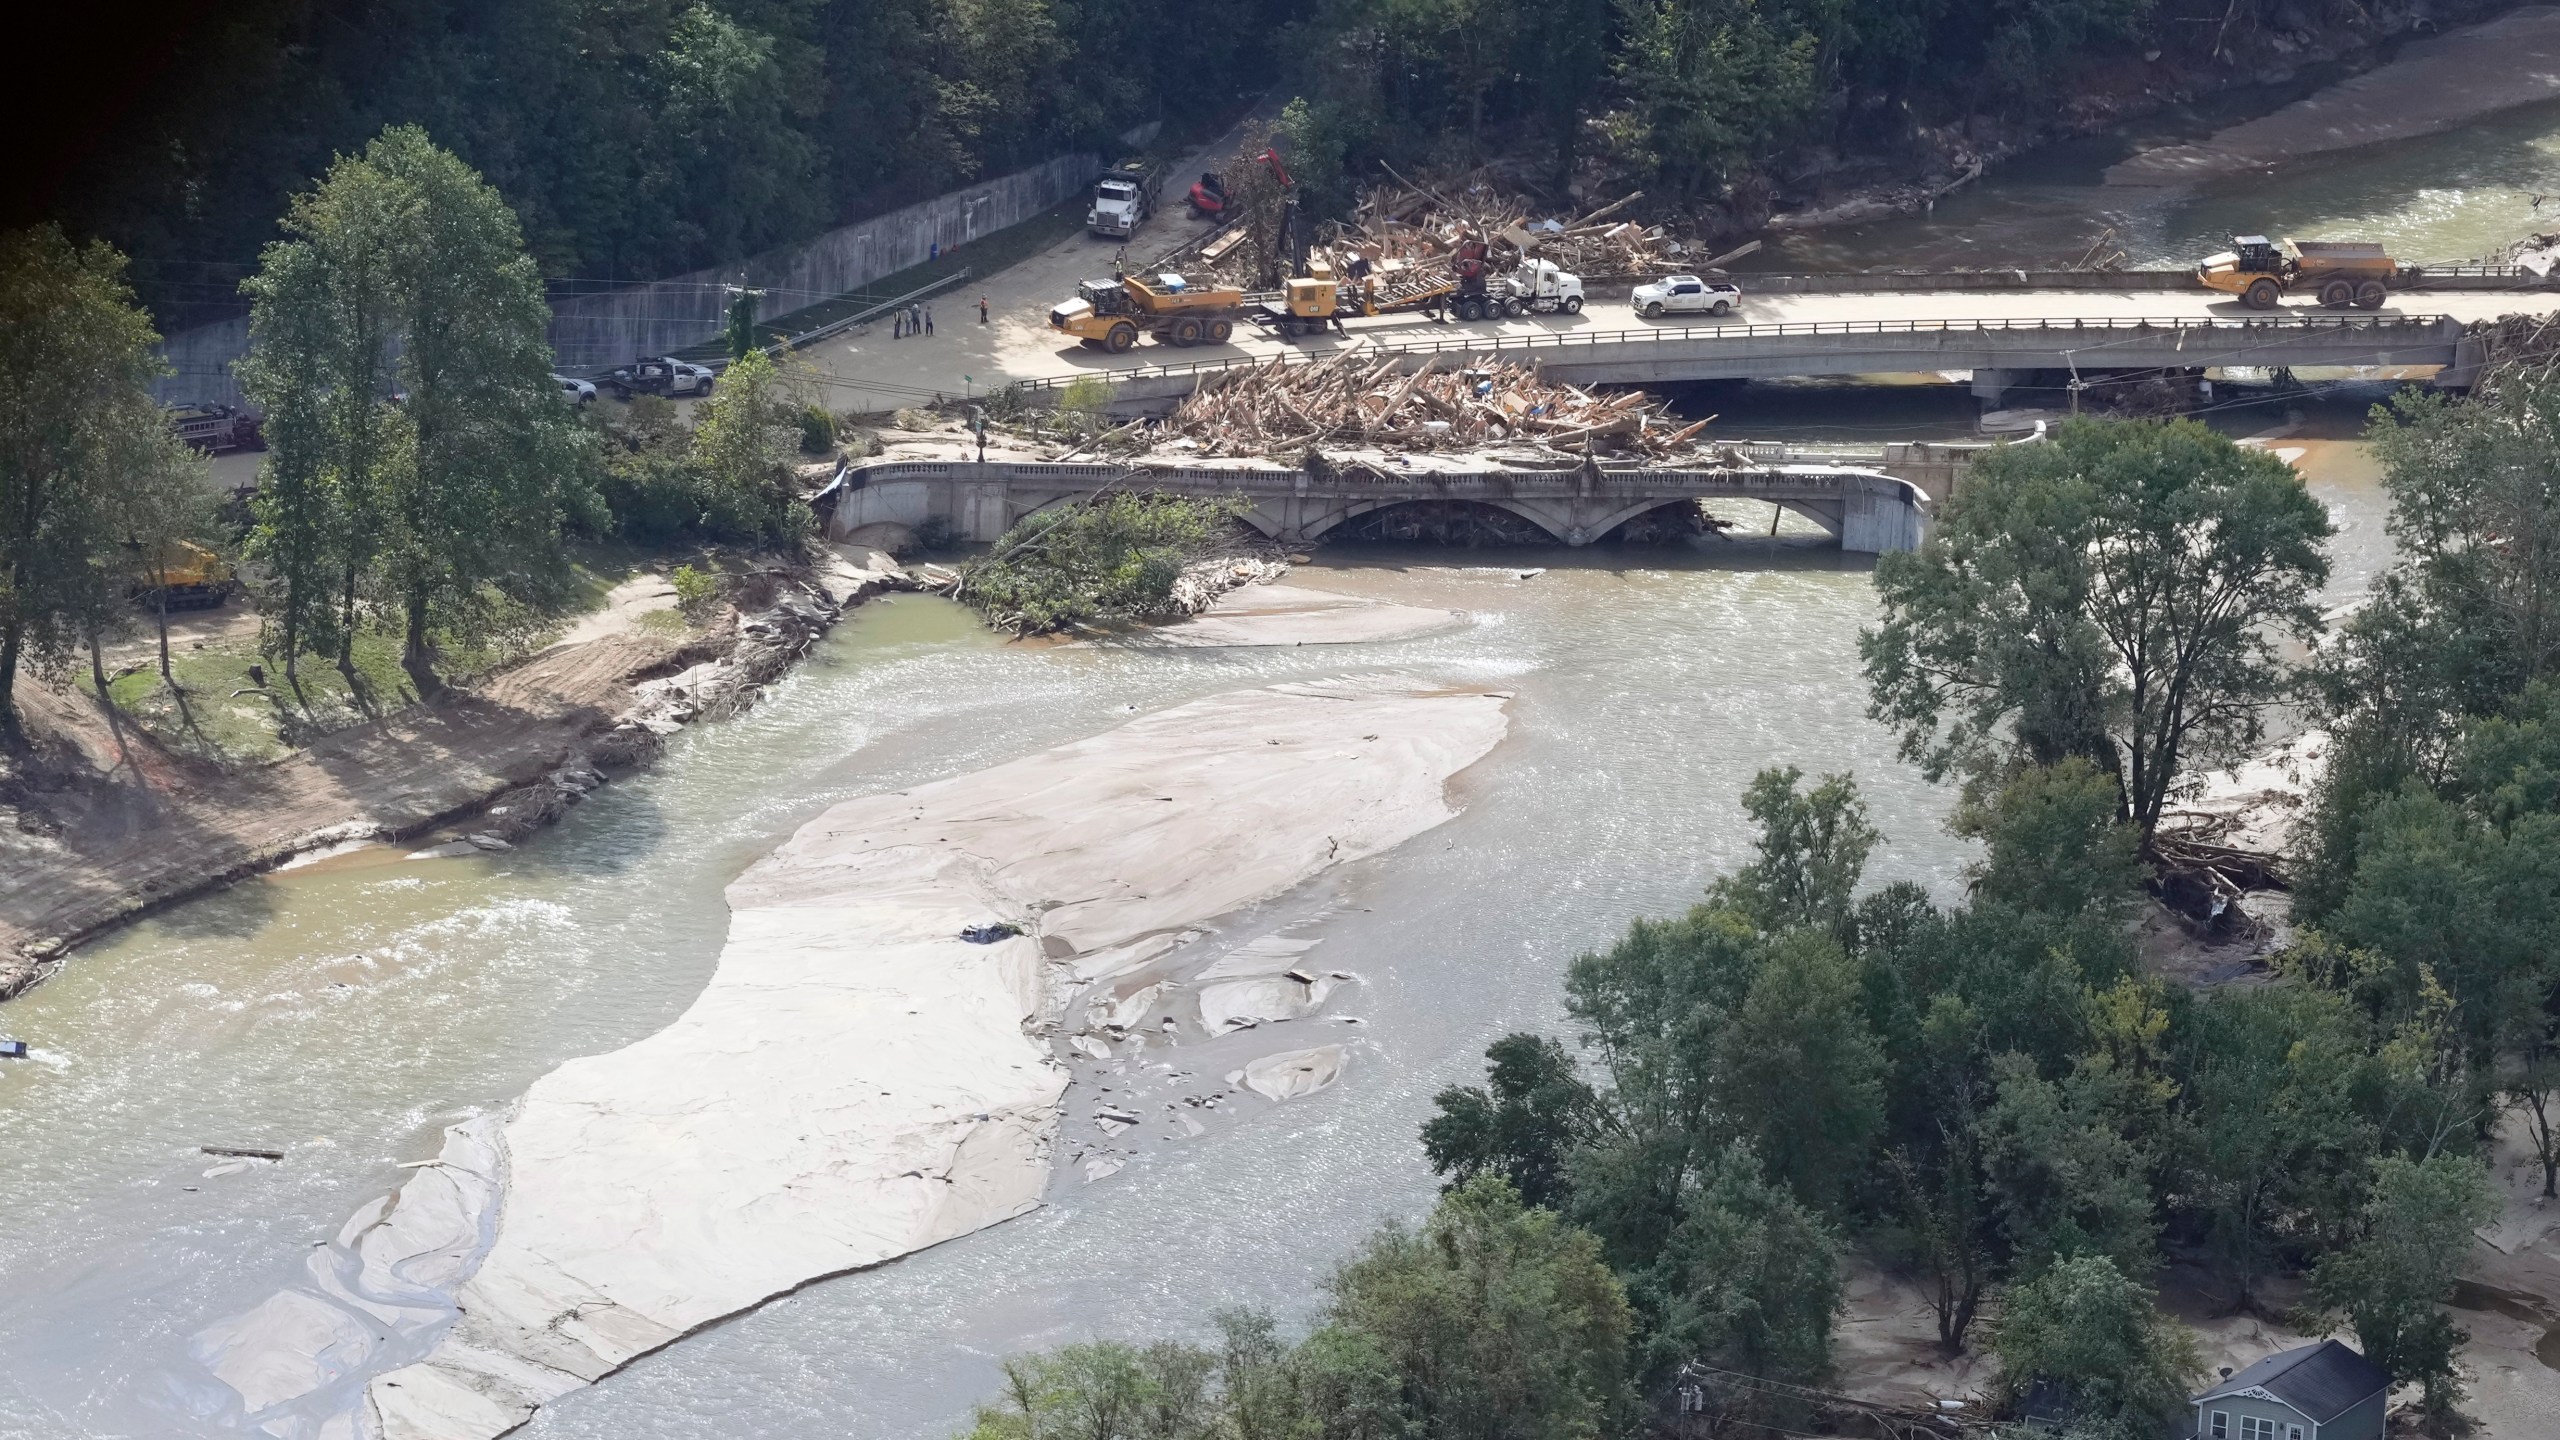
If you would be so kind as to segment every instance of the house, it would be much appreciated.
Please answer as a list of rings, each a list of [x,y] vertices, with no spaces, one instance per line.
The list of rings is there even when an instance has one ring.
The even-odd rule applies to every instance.
[[[2352,1348],[2333,1339],[2265,1357],[2236,1374],[2226,1371],[2223,1379],[2195,1399],[2197,1440],[2382,1440],[2390,1375]]]

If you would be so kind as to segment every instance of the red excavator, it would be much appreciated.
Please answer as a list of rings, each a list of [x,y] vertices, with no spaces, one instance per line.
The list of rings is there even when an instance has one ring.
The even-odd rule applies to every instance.
[[[1204,172],[1190,188],[1188,197],[1195,214],[1203,219],[1223,215],[1227,204],[1227,193],[1222,177],[1214,172]],[[1269,168],[1284,191],[1293,184],[1276,149],[1267,148],[1254,158]]]

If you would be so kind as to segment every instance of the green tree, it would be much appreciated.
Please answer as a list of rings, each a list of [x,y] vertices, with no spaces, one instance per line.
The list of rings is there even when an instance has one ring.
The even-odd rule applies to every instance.
[[[778,544],[805,536],[813,524],[805,506],[798,504],[789,482],[797,445],[800,401],[794,381],[761,352],[751,352],[724,371],[718,393],[701,405],[689,457],[703,479],[701,525],[712,533]]]
[[[403,636],[402,664],[422,696],[437,688],[435,635],[476,640],[500,624],[502,607],[555,610],[571,585],[562,532],[579,495],[583,457],[576,429],[552,382],[542,285],[513,214],[493,187],[417,128],[390,129],[367,149],[364,161],[411,195],[417,227],[397,259],[400,350],[397,372],[409,396],[403,407],[410,453],[392,473],[388,510],[397,520],[380,560],[386,600],[397,609]]]
[[[1718,1036],[1716,1067],[1722,1108],[1733,1131],[1749,1139],[1765,1161],[1770,1176],[1819,1213],[1831,1213],[1863,1165],[1882,1120],[1883,1051],[1865,1022],[1857,963],[1826,936],[1799,932],[1770,945],[1740,1006]]]
[[[1419,1231],[1390,1223],[1331,1279],[1327,1327],[1368,1336],[1399,1378],[1402,1425],[1422,1434],[1514,1437],[1518,1440],[1590,1440],[1620,1427],[1632,1402],[1627,1376],[1632,1316],[1623,1287],[1604,1262],[1597,1241],[1547,1211],[1525,1208],[1501,1181],[1482,1177],[1445,1196]]]
[[[1487,1085],[1480,1087],[1447,1087],[1435,1098],[1436,1115],[1422,1127],[1422,1146],[1435,1174],[1451,1176],[1446,1188],[1455,1189],[1484,1174],[1495,1175],[1510,1184],[1527,1205],[1561,1211],[1569,1208],[1568,1160],[1603,1120],[1598,1099],[1577,1074],[1571,1054],[1553,1038],[1517,1032],[1496,1041],[1487,1051]]]
[[[1693,1358],[1743,1373],[1797,1383],[1818,1381],[1828,1372],[1831,1329],[1846,1286],[1837,1240],[1826,1225],[1784,1188],[1770,1183],[1747,1148],[1735,1145],[1709,1162],[1659,1260],[1632,1280],[1631,1289],[1648,1318],[1644,1372],[1659,1379]]]
[[[2058,1263],[2007,1291],[1993,1339],[2004,1385],[2015,1395],[2039,1379],[2057,1386],[2069,1400],[2072,1435],[2098,1440],[2156,1440],[2183,1412],[2190,1384],[2203,1370],[2192,1335],[2157,1310],[2149,1291],[2120,1272],[2107,1257],[2091,1255]]]
[[[2326,1224],[2360,1205],[2368,1166],[2384,1142],[2373,1105],[2376,1088],[2367,1027],[2344,996],[2320,987],[2286,986],[2212,993],[2186,1009],[2172,1045],[2179,1074],[2181,1123],[2188,1129],[2175,1201],[2201,1223],[2209,1249],[2235,1287],[2234,1309],[2255,1305],[2258,1286],[2289,1242],[2318,1246]]]
[[[2043,766],[2082,756],[2116,778],[2121,813],[2147,842],[2183,765],[2231,757],[2259,737],[2264,711],[2287,691],[2277,644],[2318,633],[2317,592],[2328,571],[2321,544],[2332,531],[2324,511],[2280,458],[2244,449],[2196,423],[2074,421],[2062,425],[2045,444],[2006,447],[1985,458],[1939,516],[1920,552],[1884,557],[1876,575],[1886,619],[1860,638],[1874,716],[1899,730],[1904,751],[1934,776],[2012,755]]]
[[[2312,1277],[2313,1303],[2351,1324],[2367,1356],[2401,1382],[2422,1384],[2426,1409],[2437,1414],[2447,1413],[2460,1394],[2455,1354],[2467,1338],[2443,1309],[2473,1244],[2473,1230],[2495,1218],[2499,1207],[2496,1194],[2478,1161],[2447,1153],[2420,1162],[2392,1155],[2376,1160],[2360,1240],[2322,1259]]]
[[[168,429],[149,389],[160,368],[154,349],[158,338],[124,281],[124,260],[102,242],[76,247],[55,228],[46,227],[0,235],[0,363],[13,378],[14,395],[0,411],[0,740],[23,741],[14,688],[20,670],[57,671],[122,594],[112,586],[119,501],[141,476],[147,481],[162,477]]]
[[[2014,1264],[2030,1270],[2052,1261],[2094,1255],[2106,1257],[2127,1275],[2146,1275],[2155,1261],[2156,1226],[2149,1178],[2155,1160],[2125,1128],[2113,1104],[2110,1067],[2083,1068],[2060,1082],[2044,1080],[2027,1057],[2011,1053],[1994,1060],[1995,1097],[1981,1120],[1986,1187]]]
[[[1820,96],[1817,41],[1787,23],[1782,9],[1741,0],[1617,0],[1621,44],[1615,60],[1616,80],[1626,102],[1603,119],[1604,129],[1617,156],[1655,186],[1681,197],[1712,196],[1733,175],[1808,116]]]
[[[2120,822],[2115,780],[2084,757],[2073,756],[2051,766],[2028,766],[2006,780],[1987,803],[1968,798],[1951,824],[1956,833],[1984,841],[1987,856],[1969,875],[1972,891],[1982,901],[2028,913],[2064,918],[2086,915],[2119,922],[2142,893],[2138,833]]]
[[[359,686],[351,651],[367,602],[378,601],[404,635],[402,662],[422,696],[433,692],[438,634],[478,641],[516,610],[556,604],[568,582],[561,527],[580,497],[581,445],[550,378],[543,289],[512,214],[491,186],[416,128],[391,128],[356,156],[341,157],[317,189],[297,199],[250,290],[253,352],[242,368],[245,387],[266,410],[271,455],[250,544],[270,575],[266,647],[298,688],[298,655],[327,646],[351,687]]]
[[[1798,793],[1802,772],[1794,767],[1764,769],[1755,776],[1743,798],[1744,808],[1759,828],[1754,861],[1711,890],[1711,903],[1735,909],[1763,929],[1775,931],[1796,926],[1838,927],[1846,921],[1865,860],[1881,836],[1870,824],[1853,778],[1845,774],[1828,775],[1811,792]]]
[[[1045,633],[1094,622],[1158,618],[1174,613],[1173,588],[1185,565],[1217,553],[1231,543],[1244,508],[1240,501],[1123,493],[1038,511],[1015,524],[984,557],[965,566],[956,596],[996,622],[1021,634]]]

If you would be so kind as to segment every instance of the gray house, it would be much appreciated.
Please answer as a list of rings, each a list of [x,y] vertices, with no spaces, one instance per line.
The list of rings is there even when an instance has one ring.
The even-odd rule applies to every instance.
[[[2333,1339],[2320,1343],[2267,1356],[2234,1375],[2230,1374],[2195,1399],[2197,1440],[2382,1440],[2390,1375],[2357,1351]]]

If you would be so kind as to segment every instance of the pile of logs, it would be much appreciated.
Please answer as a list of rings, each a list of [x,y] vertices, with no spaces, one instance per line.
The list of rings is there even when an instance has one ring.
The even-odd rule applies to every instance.
[[[1623,212],[1644,194],[1638,191],[1574,216],[1560,215],[1482,175],[1438,185],[1399,182],[1368,188],[1334,245],[1337,251],[1356,250],[1374,261],[1422,261],[1450,253],[1462,239],[1481,238],[1492,244],[1496,269],[1506,269],[1522,258],[1545,259],[1584,276],[1648,274],[1695,263],[1704,255],[1672,239],[1666,229],[1623,218]]]
[[[1601,395],[1567,384],[1548,383],[1526,366],[1431,361],[1412,373],[1401,372],[1398,359],[1346,351],[1306,364],[1273,363],[1230,372],[1185,399],[1158,431],[1159,449],[1167,442],[1202,455],[1266,456],[1307,446],[1365,446],[1414,451],[1456,451],[1525,446],[1551,452],[1624,451],[1663,456],[1693,446],[1712,419],[1689,422],[1669,414],[1665,405],[1640,390]]]

